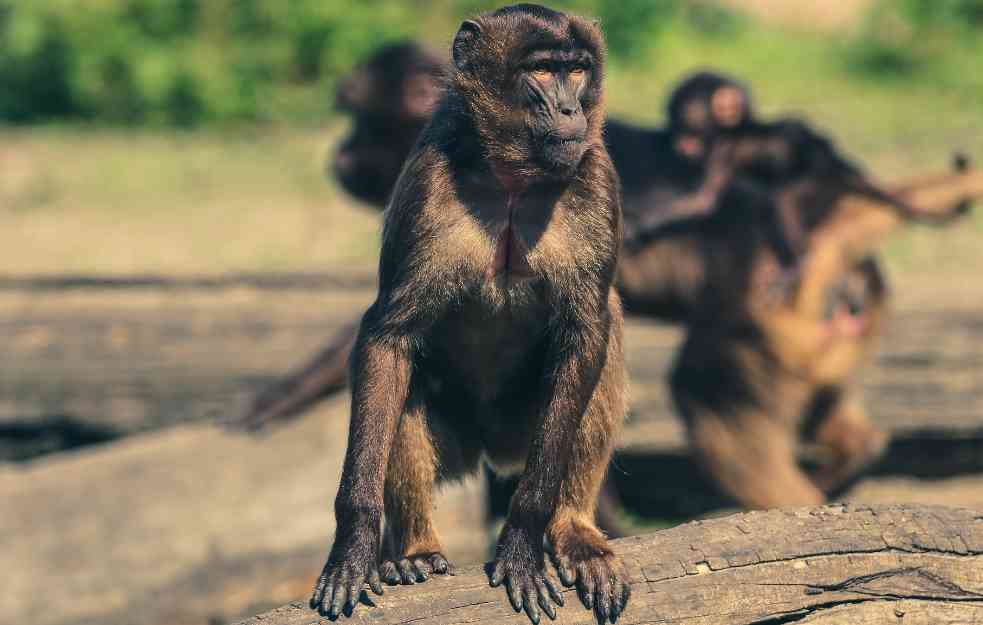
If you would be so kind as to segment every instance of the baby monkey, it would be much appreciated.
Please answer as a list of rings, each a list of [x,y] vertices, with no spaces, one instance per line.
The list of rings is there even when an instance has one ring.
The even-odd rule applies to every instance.
[[[621,304],[612,286],[621,238],[620,183],[602,140],[604,43],[593,21],[522,3],[463,22],[452,44],[453,67],[448,87],[401,173],[385,216],[377,298],[363,317],[351,358],[352,410],[347,453],[335,506],[338,533],[310,602],[332,619],[354,608],[366,584],[381,595],[383,582],[410,584],[447,571],[449,566],[431,519],[436,483],[476,471],[484,458],[499,472],[522,472],[488,573],[492,586],[504,585],[513,607],[538,624],[543,612],[553,619],[563,596],[545,567],[545,538],[562,584],[576,587],[583,602],[602,621],[615,621],[629,600],[630,587],[625,568],[593,521],[597,497],[626,408]]]

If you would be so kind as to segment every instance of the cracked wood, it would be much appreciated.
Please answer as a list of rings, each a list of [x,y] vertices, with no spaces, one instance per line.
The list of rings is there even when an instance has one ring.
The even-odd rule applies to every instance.
[[[633,587],[632,601],[619,624],[756,625],[795,623],[830,625],[946,625],[983,623],[983,512],[939,507],[832,505],[809,510],[754,512],[713,520],[693,522],[654,534],[614,542],[630,569]],[[468,567],[453,577],[437,578],[416,586],[386,588],[386,596],[370,598],[374,605],[361,604],[350,618],[340,617],[342,623],[441,625],[525,625],[528,619],[513,612],[502,590],[489,588],[482,567]],[[309,625],[326,622],[300,601],[239,623],[243,625]],[[556,623],[588,625],[594,621],[568,589],[566,607],[560,609]]]

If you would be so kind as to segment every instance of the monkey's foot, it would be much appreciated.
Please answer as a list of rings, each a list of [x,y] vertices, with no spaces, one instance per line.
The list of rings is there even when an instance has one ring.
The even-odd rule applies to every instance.
[[[853,428],[849,430],[849,438],[844,437],[839,446],[839,455],[835,461],[820,467],[810,476],[818,488],[828,495],[837,494],[843,487],[862,474],[884,456],[891,438],[886,432],[871,426]]]
[[[553,621],[556,617],[555,604],[560,606],[564,604],[562,595],[556,583],[546,572],[544,553],[541,538],[538,542],[529,537],[527,531],[506,525],[500,538],[495,559],[489,567],[489,578],[491,586],[498,587],[504,583],[510,602],[517,613],[525,610],[532,623],[539,624],[541,617],[540,609]]]
[[[380,566],[381,579],[391,585],[408,585],[426,581],[432,575],[450,574],[452,568],[444,556],[439,553],[411,555],[398,560],[390,559],[385,559]]]
[[[585,528],[577,528],[563,540],[560,545],[554,545],[553,559],[562,583],[567,586],[576,586],[579,597],[587,609],[594,611],[600,624],[609,621],[614,624],[629,602],[631,588],[627,572],[620,558],[613,554],[600,534],[595,530],[597,535],[587,534]]]
[[[377,563],[377,551],[370,540],[350,539],[343,546],[336,543],[315,586],[309,605],[322,615],[334,620],[343,613],[350,616],[361,597],[366,582],[375,594],[382,595],[383,589]]]

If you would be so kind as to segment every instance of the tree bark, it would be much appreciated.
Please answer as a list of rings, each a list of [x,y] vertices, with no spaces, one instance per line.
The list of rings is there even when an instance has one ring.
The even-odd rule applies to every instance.
[[[693,522],[650,535],[617,540],[615,550],[626,560],[632,579],[633,597],[619,624],[774,625],[793,622],[814,625],[923,625],[983,623],[983,512],[939,507],[832,505],[809,510],[746,513],[715,520]],[[383,597],[370,596],[374,605],[360,604],[351,617],[341,617],[338,622],[353,623],[435,625],[475,624],[524,625],[528,619],[510,609],[504,590],[490,588],[481,566],[463,569],[452,577],[435,578],[421,585],[388,588]],[[302,601],[244,621],[239,625],[312,625],[323,620]],[[567,589],[556,623],[588,625],[595,620],[579,603],[575,592]]]

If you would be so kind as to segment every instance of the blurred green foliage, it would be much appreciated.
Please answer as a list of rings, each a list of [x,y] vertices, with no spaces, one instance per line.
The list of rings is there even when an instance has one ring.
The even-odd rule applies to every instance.
[[[503,3],[486,0],[157,0],[0,0],[0,122],[29,123],[68,119],[113,124],[189,127],[204,123],[242,120],[317,121],[331,111],[333,82],[382,42],[414,36],[445,47],[460,19]],[[861,78],[917,75],[954,50],[963,56],[979,50],[983,23],[983,0],[883,0],[877,3],[854,37],[842,46],[845,67]],[[746,49],[752,20],[708,0],[559,0],[549,4],[600,18],[615,66],[649,66],[671,33],[716,46],[731,46],[736,54],[755,55]]]
[[[845,50],[848,68],[867,77],[892,79],[901,78],[909,79],[920,72],[945,70],[944,65],[956,57],[977,54],[983,44],[983,0],[878,0],[866,17],[858,33]]]
[[[326,95],[333,79],[382,42],[410,34],[412,5],[405,2],[361,0],[45,0],[0,0],[0,119],[15,122],[33,122],[65,117],[121,124],[141,123],[188,126],[210,121],[271,118],[292,115],[291,104],[299,100],[311,115],[322,112],[331,104]]]

